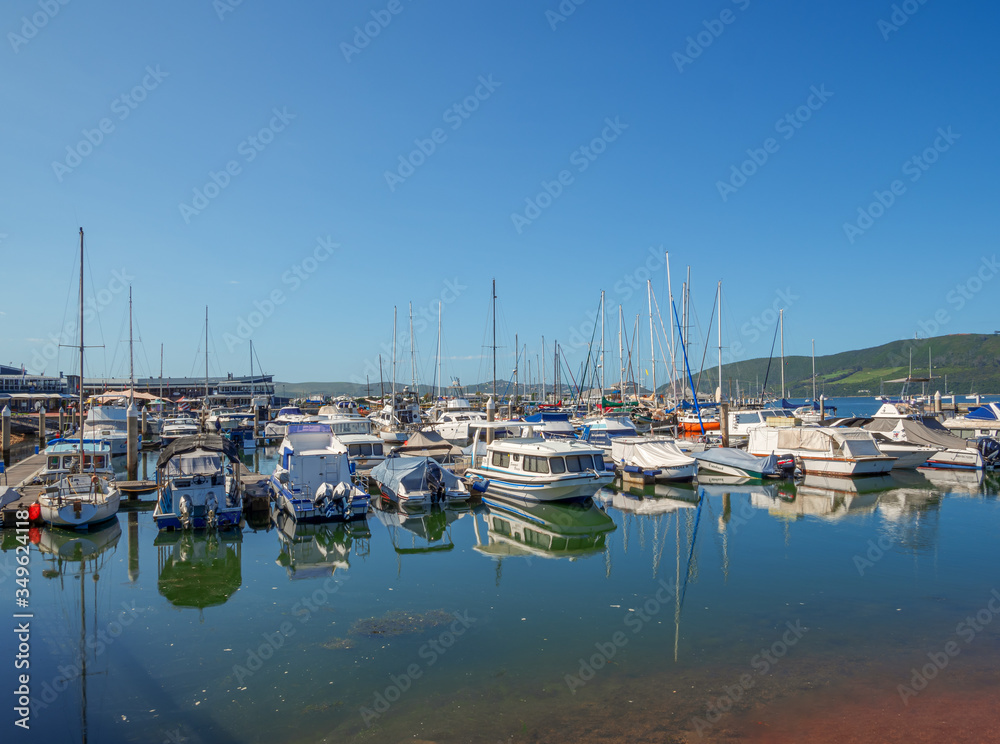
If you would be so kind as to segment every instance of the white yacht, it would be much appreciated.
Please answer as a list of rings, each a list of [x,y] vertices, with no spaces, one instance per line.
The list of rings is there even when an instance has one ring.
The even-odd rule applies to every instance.
[[[127,453],[128,438],[127,433],[127,408],[118,406],[92,406],[89,411],[83,427],[83,439],[98,439],[108,443],[111,450],[112,455],[122,455]],[[141,433],[139,433],[139,441],[141,446]]]
[[[697,460],[683,453],[672,438],[664,437],[618,437],[612,441],[611,456],[616,468],[620,469],[626,478],[632,475],[667,481],[691,481],[697,473]]]
[[[751,431],[757,428],[769,426],[796,426],[797,422],[793,411],[781,408],[761,408],[763,409],[730,410],[728,414],[728,432],[731,443],[746,442]]]
[[[878,434],[891,441],[934,448],[938,450],[929,456],[921,467],[942,469],[983,470],[986,464],[975,442],[970,442],[953,435],[933,416],[926,416],[909,404],[886,402],[878,409],[872,421],[864,425],[865,430]]]
[[[182,437],[193,436],[197,436],[200,432],[200,426],[197,420],[193,417],[187,414],[181,414],[177,415],[172,415],[165,419],[161,427],[160,438],[162,444],[166,445],[175,440]]]
[[[267,423],[264,428],[264,439],[280,439],[284,437],[290,424],[307,423],[315,421],[316,419],[302,412],[298,406],[285,406],[280,408],[275,418]]]
[[[315,422],[328,425],[332,433],[347,449],[349,459],[357,472],[369,471],[385,459],[384,440],[376,434],[373,422],[359,413],[358,405],[352,400],[339,399],[331,405],[321,407]]]
[[[420,425],[422,418],[419,403],[415,394],[406,387],[403,391],[392,396],[391,400],[385,403],[380,411],[373,413],[370,417],[378,429],[383,440],[400,444],[405,442],[409,432],[415,430]]]

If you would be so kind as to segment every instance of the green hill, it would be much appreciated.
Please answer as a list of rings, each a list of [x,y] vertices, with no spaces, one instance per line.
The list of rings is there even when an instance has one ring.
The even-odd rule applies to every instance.
[[[933,378],[927,387],[928,391],[987,394],[1000,392],[1000,333],[990,335],[959,334],[923,339],[896,341],[876,347],[816,357],[816,391],[829,397],[878,394],[884,381],[907,377],[912,352],[913,377],[927,377],[929,351],[931,356]],[[780,358],[769,361],[765,357],[723,365],[723,378],[726,395],[735,394],[738,386],[741,394],[754,394],[767,376],[767,392],[780,395]],[[292,397],[302,397],[312,394],[365,396],[367,386],[348,382],[274,382],[276,394]],[[785,384],[787,396],[791,398],[812,397],[812,359],[806,356],[790,356],[785,358]],[[700,391],[713,393],[718,371],[713,367],[702,373]],[[885,382],[886,395],[900,392],[901,384]],[[377,381],[370,389],[374,396],[380,395]],[[430,386],[420,385],[419,390],[422,395],[431,390]],[[497,386],[504,389],[507,381],[499,381]],[[910,391],[920,392],[919,384]]]
[[[904,378],[909,374],[912,351],[912,376],[927,378],[929,352],[933,378],[927,385],[927,392],[988,393],[1000,391],[1000,334],[986,335],[956,334],[939,337],[890,342],[881,346],[816,357],[816,391],[829,397],[865,394],[878,394],[883,383],[885,394],[900,392],[902,385],[885,381]],[[728,395],[730,384],[735,393],[737,379],[742,392],[764,381],[769,359],[763,358],[723,365],[723,381]],[[785,358],[785,386],[788,397],[797,398],[811,397],[812,391],[812,358],[803,356],[793,356]],[[772,360],[767,385],[768,392],[780,394],[780,358]],[[714,369],[710,374],[714,388],[716,376]],[[702,388],[707,391],[708,386],[703,375]],[[910,390],[919,392],[919,385]]]

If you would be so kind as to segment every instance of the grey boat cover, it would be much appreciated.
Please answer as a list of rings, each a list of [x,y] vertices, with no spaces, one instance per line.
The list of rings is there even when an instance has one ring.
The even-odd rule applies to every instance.
[[[970,446],[966,440],[951,434],[935,420],[931,425],[908,419],[876,418],[864,426],[867,431],[890,433],[898,424],[902,425],[907,443],[936,447],[943,449],[956,449],[963,450]]]
[[[447,457],[462,456],[463,450],[444,439],[437,431],[421,431],[415,433],[408,438],[404,445],[395,449],[395,453],[408,456],[431,457],[439,461]]]
[[[194,436],[180,437],[169,444],[161,451],[157,463],[157,468],[162,468],[176,455],[192,452],[199,449],[222,453],[232,461],[238,461],[239,456],[237,446],[234,442],[220,435],[212,434],[201,434]]]
[[[773,454],[762,457],[752,455],[743,450],[732,448],[718,447],[709,449],[692,455],[696,460],[719,464],[737,468],[754,473],[759,472],[763,475],[773,475],[776,471],[777,456]]]
[[[450,491],[458,488],[460,481],[454,474],[429,457],[408,457],[391,457],[384,460],[372,469],[370,477],[380,484],[384,485],[394,493],[398,492],[401,483],[408,492],[435,490],[442,485]]]

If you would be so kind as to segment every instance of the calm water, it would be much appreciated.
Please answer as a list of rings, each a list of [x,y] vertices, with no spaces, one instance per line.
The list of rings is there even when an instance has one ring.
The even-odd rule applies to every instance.
[[[1000,583],[998,477],[981,480],[911,472],[890,479],[668,488],[644,496],[607,491],[590,507],[499,505],[407,516],[377,511],[362,525],[298,529],[271,525],[233,537],[158,535],[148,510],[120,514],[118,523],[86,537],[39,530],[31,552],[31,688],[37,705],[26,740],[52,742],[493,742],[801,740],[801,731],[833,732],[870,717],[856,740],[890,740],[872,732],[881,721],[899,729],[909,716],[951,700],[930,724],[913,720],[925,734],[945,722],[945,740],[959,740],[972,719],[950,696],[980,710],[996,710],[1000,631],[989,604]],[[929,664],[929,653],[944,663],[906,705],[897,686],[919,684],[911,670]],[[14,643],[4,642],[3,682],[14,689]],[[14,575],[0,571],[4,607],[14,608]],[[3,566],[14,566],[13,534],[4,534]],[[979,612],[978,631],[958,624]],[[257,465],[267,473],[274,461],[265,455]],[[990,740],[980,730],[969,741]]]

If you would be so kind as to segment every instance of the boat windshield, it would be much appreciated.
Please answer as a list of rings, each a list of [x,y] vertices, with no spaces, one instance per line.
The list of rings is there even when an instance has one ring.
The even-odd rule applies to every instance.
[[[191,453],[172,458],[167,464],[166,471],[167,476],[206,475],[217,474],[222,468],[222,460],[218,455],[201,452]]]

